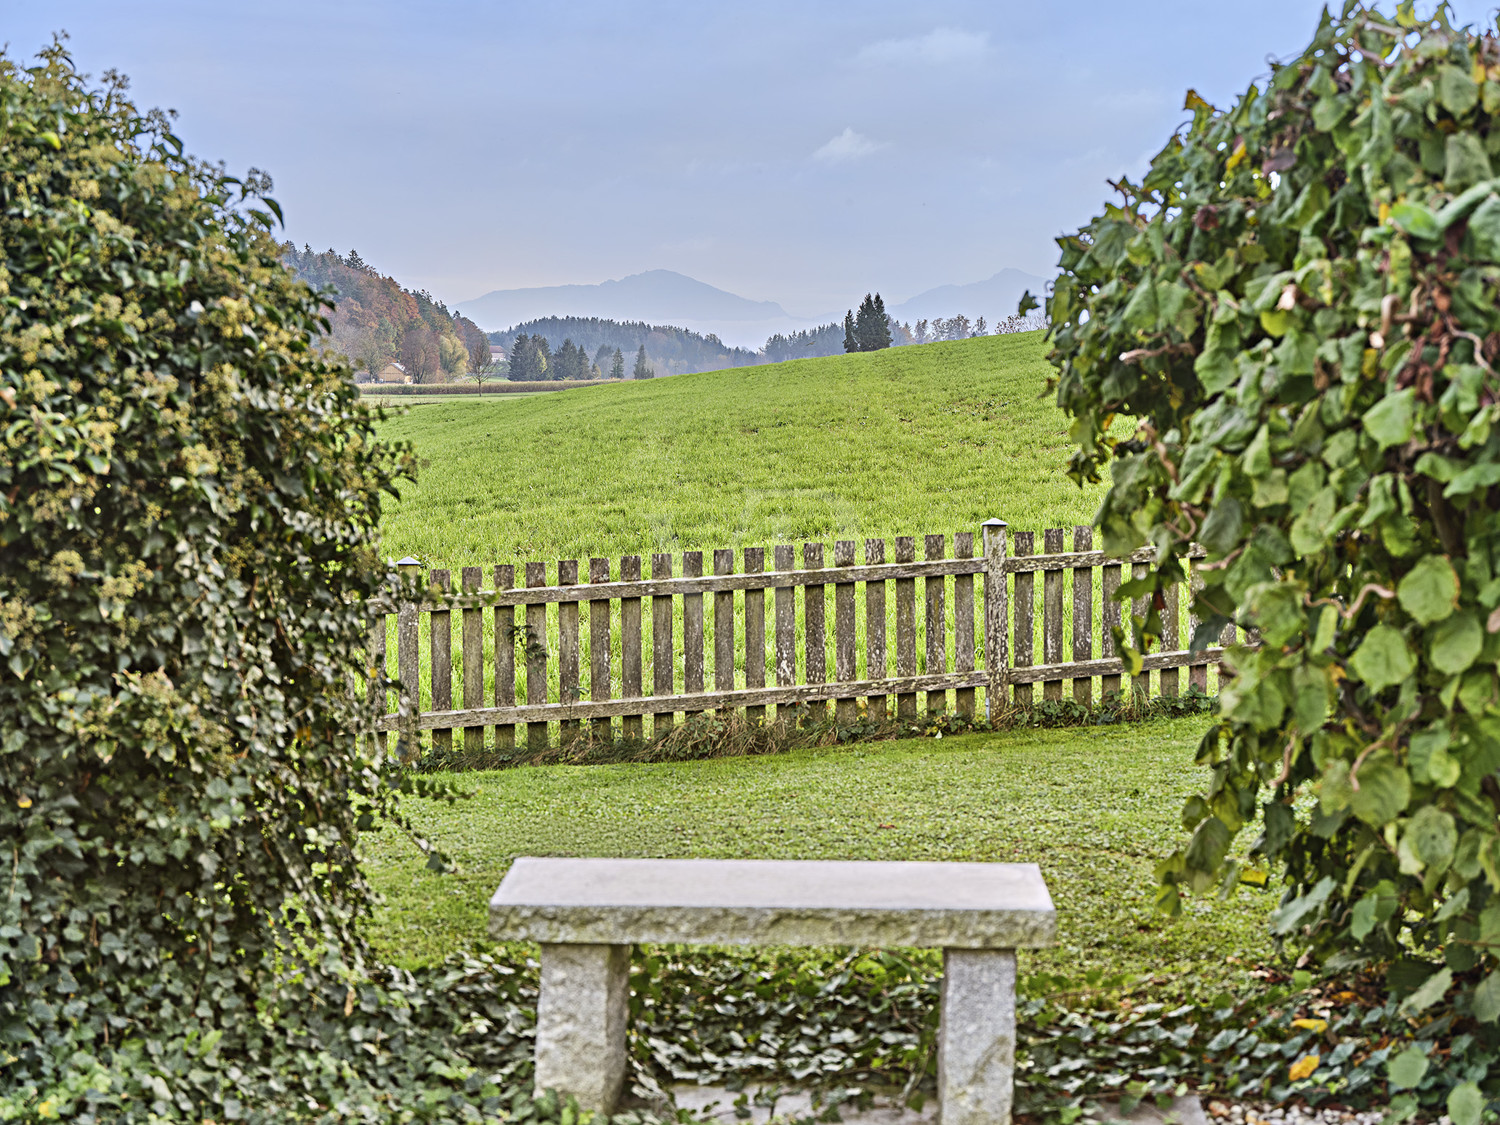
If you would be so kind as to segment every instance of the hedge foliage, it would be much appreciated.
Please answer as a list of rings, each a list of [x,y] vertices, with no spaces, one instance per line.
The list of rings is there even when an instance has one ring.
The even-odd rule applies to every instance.
[[[374,548],[382,497],[410,462],[406,450],[380,445],[347,369],[318,355],[319,298],[279,263],[263,176],[240,181],[184,156],[163,115],[139,115],[116,77],[90,88],[55,44],[32,69],[0,62],[0,1120],[154,1121],[475,1119],[500,1091],[454,1050],[453,1028],[429,1025],[420,989],[367,966],[358,927],[373,899],[354,858],[360,831],[398,814],[391,766],[355,741],[368,719],[349,686],[365,662],[366,600],[384,579]]]
[[[1148,616],[1133,623],[1132,660],[1159,632],[1160,589],[1185,577],[1172,556],[1193,539],[1206,546],[1195,644],[1208,644],[1231,619],[1252,632],[1229,654],[1236,676],[1222,694],[1222,718],[1200,747],[1213,781],[1183,812],[1192,840],[1161,866],[1162,904],[1175,909],[1183,889],[1233,888],[1241,873],[1228,854],[1235,835],[1259,821],[1254,862],[1284,865],[1288,887],[1272,928],[1335,967],[1408,956],[1392,976],[1412,1013],[1445,1000],[1486,1024],[1500,1018],[1500,715],[1495,664],[1500,656],[1500,91],[1500,40],[1451,26],[1444,9],[1424,21],[1405,2],[1390,16],[1350,2],[1336,18],[1326,13],[1309,48],[1223,111],[1188,93],[1191,122],[1158,154],[1141,183],[1119,182],[1120,201],[1062,244],[1061,272],[1049,301],[1059,404],[1071,414],[1076,478],[1113,477],[1099,517],[1109,552],[1153,544],[1162,563],[1120,594],[1150,598]]]

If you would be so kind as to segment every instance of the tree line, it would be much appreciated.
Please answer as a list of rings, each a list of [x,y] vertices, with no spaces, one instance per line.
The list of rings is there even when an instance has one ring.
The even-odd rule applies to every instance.
[[[513,381],[545,381],[619,379],[625,378],[625,360],[622,350],[606,343],[599,346],[591,361],[586,349],[566,337],[554,354],[546,337],[540,334],[519,333],[509,346],[507,360],[507,378]],[[638,347],[631,378],[640,379],[654,377],[655,372],[648,362],[645,347],[644,343]]]
[[[335,304],[324,309],[330,325],[323,345],[347,356],[359,374],[355,377],[373,379],[391,362],[399,363],[415,384],[459,380],[471,372],[487,370],[492,361],[488,336],[472,321],[453,311],[425,291],[409,291],[365,262],[355,249],[343,256],[331,249],[317,253],[306,245],[299,251],[290,241],[281,247],[281,259],[303,280],[316,289],[333,288]]]

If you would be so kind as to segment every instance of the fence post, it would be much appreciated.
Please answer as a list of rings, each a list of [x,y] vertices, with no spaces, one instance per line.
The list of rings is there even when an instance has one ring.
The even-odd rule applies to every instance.
[[[420,701],[419,686],[419,603],[411,600],[412,588],[420,573],[420,563],[415,558],[407,556],[396,563],[401,580],[401,599],[398,604],[397,621],[397,653],[398,677],[403,689],[403,698],[399,705],[399,730],[397,744],[397,757],[403,764],[413,760],[419,755],[418,722]]]
[[[989,678],[985,701],[985,715],[988,722],[997,717],[1006,697],[1009,658],[1007,638],[1007,621],[1008,615],[1005,567],[1007,544],[1007,523],[997,518],[992,518],[982,523],[982,540],[985,563],[984,588],[985,623],[984,627],[986,668]]]

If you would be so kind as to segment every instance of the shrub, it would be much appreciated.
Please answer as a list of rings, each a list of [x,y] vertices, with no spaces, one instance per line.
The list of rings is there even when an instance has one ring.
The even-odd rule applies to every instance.
[[[1438,1002],[1456,980],[1464,985],[1449,999],[1487,1023],[1500,1015],[1500,778],[1496,663],[1500,651],[1500,269],[1500,40],[1451,27],[1444,12],[1420,21],[1405,2],[1391,18],[1350,2],[1337,18],[1325,15],[1309,48],[1223,111],[1188,93],[1191,122],[1158,154],[1141,183],[1119,182],[1120,201],[1061,244],[1061,272],[1049,301],[1058,402],[1072,416],[1073,474],[1082,481],[1113,475],[1099,518],[1111,554],[1150,543],[1163,562],[1120,594],[1153,598],[1148,616],[1133,623],[1132,661],[1158,631],[1159,589],[1183,576],[1173,554],[1191,539],[1206,546],[1194,644],[1205,645],[1231,620],[1256,633],[1230,653],[1235,677],[1221,695],[1222,717],[1200,747],[1213,781],[1183,812],[1192,840],[1161,865],[1162,904],[1176,909],[1181,891],[1235,886],[1231,839],[1259,818],[1254,863],[1284,863],[1288,885],[1272,929],[1333,965],[1442,953],[1443,962],[1401,962],[1392,980],[1410,992],[1407,1012]],[[1122,416],[1140,419],[1132,433],[1117,433]]]
[[[468,1073],[440,1035],[414,1024],[412,990],[371,983],[357,926],[372,900],[354,856],[359,832],[395,808],[389,765],[355,740],[367,720],[350,687],[365,661],[366,601],[383,578],[374,547],[381,502],[408,456],[379,442],[346,368],[311,349],[321,329],[317,296],[279,264],[264,177],[239,181],[184,155],[161,114],[142,118],[125,98],[121,79],[91,89],[55,45],[28,71],[0,57],[0,720],[0,1119],[149,1120],[427,1119],[451,1112]]]

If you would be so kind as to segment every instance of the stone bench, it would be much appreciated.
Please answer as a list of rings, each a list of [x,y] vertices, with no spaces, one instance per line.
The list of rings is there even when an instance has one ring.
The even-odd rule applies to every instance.
[[[1015,948],[1050,945],[1055,932],[1055,911],[1037,865],[990,863],[518,858],[490,902],[490,931],[495,938],[541,943],[541,984],[536,1035],[536,1086],[572,1094],[585,1109],[611,1113],[625,1082],[629,947],[637,943],[748,945],[935,947],[945,950],[939,1040],[939,1125],[1003,1125],[1010,1121],[1015,1043]]]

